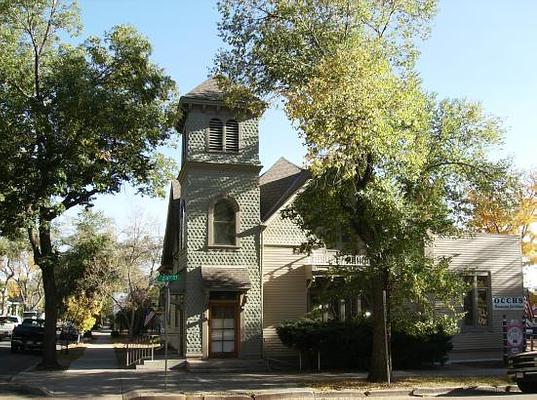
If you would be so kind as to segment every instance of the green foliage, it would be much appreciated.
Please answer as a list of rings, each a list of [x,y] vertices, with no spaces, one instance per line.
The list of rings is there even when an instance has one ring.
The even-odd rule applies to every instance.
[[[313,175],[311,182],[299,195],[286,214],[311,237],[302,250],[320,245],[336,243],[342,233],[355,244],[341,249],[343,254],[365,254],[370,264],[354,271],[357,279],[362,279],[365,293],[372,305],[374,351],[372,361],[372,379],[386,380],[383,328],[382,292],[386,291],[388,299],[388,317],[397,329],[424,331],[441,322],[452,329],[458,316],[457,307],[461,305],[464,285],[447,267],[448,260],[430,260],[424,252],[435,236],[456,234],[465,227],[471,215],[470,194],[481,191],[505,176],[507,163],[490,161],[487,156],[489,150],[500,143],[503,131],[501,121],[484,113],[479,104],[463,100],[440,100],[424,91],[415,68],[417,40],[427,36],[430,21],[436,10],[436,1],[418,0],[393,1],[301,0],[221,0],[219,6],[222,16],[220,35],[229,47],[219,54],[215,70],[235,85],[246,85],[253,94],[269,102],[272,96],[283,99],[287,114],[302,136],[307,147],[307,161]],[[437,315],[435,305],[444,306],[449,318]]]
[[[249,88],[258,96],[265,99],[275,92],[286,97],[288,90],[301,85],[316,75],[316,68],[320,61],[334,57],[345,43],[359,39],[369,43],[376,43],[384,49],[387,57],[400,69],[407,69],[413,65],[417,55],[415,37],[425,38],[429,32],[428,22],[436,11],[436,0],[410,0],[391,2],[332,0],[322,0],[318,1],[304,0],[289,1],[285,0],[220,0],[217,5],[222,16],[219,26],[220,36],[229,47],[217,54],[215,71],[221,73],[235,84]]]
[[[76,46],[67,43],[80,29],[77,5],[71,0],[0,0],[0,138],[0,235],[10,235],[22,228],[27,229],[36,264],[41,268],[44,283],[46,320],[43,353],[44,366],[56,368],[55,328],[57,317],[57,291],[53,273],[59,259],[51,240],[51,222],[66,210],[79,205],[91,206],[96,194],[113,194],[119,192],[123,184],[130,184],[143,194],[159,194],[163,183],[171,174],[171,161],[159,153],[159,147],[172,137],[179,112],[176,100],[175,83],[150,59],[151,47],[147,39],[128,26],[117,26],[105,34],[103,40],[93,36]]]
[[[65,210],[77,205],[90,204],[96,193],[117,193],[127,181],[144,194],[158,193],[171,171],[170,161],[157,150],[171,135],[178,111],[175,101],[175,83],[150,61],[151,48],[150,43],[131,27],[119,26],[106,33],[103,40],[93,36],[76,47],[60,42],[62,32],[78,32],[78,10],[68,1],[4,1],[0,4],[4,11],[0,20],[0,75],[2,83],[0,87],[0,156],[3,161],[0,167],[0,192],[2,196],[0,211],[0,231],[7,232],[20,227],[31,227],[37,219],[50,221]]]
[[[348,322],[325,322],[310,320],[301,320],[283,323],[277,327],[277,335],[285,346],[298,350],[308,359],[311,367],[316,365],[317,350],[321,352],[322,368],[352,368],[367,369],[371,352],[371,340],[372,332],[371,325],[367,319],[359,319]],[[451,340],[451,335],[447,334],[440,327],[415,335],[401,332],[396,330],[392,332],[392,349],[394,368],[417,368],[434,363],[442,363],[446,361],[448,352],[452,349]]]
[[[58,293],[62,301],[61,316],[64,320],[73,322],[80,330],[89,330],[95,323],[95,316],[100,312],[109,292],[118,285],[121,276],[119,266],[117,243],[110,220],[104,217],[102,213],[96,213],[89,211],[83,211],[79,215],[74,225],[75,230],[70,236],[63,239],[64,251],[59,259],[59,264],[56,270],[56,278],[58,285]]]

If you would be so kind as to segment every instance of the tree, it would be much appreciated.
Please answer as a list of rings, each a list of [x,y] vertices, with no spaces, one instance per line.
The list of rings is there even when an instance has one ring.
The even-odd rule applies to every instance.
[[[314,175],[312,181],[295,202],[288,215],[313,237],[319,238],[326,243],[343,229],[354,238],[354,248],[346,249],[347,254],[364,252],[370,264],[359,272],[369,294],[372,307],[373,346],[369,377],[373,381],[387,381],[390,375],[390,355],[384,339],[391,321],[402,323],[404,319],[397,320],[398,309],[392,306],[401,299],[423,326],[430,326],[435,307],[426,307],[436,300],[455,305],[461,299],[463,284],[447,269],[448,259],[435,262],[425,257],[424,248],[435,234],[454,233],[468,221],[468,195],[504,174],[504,164],[490,162],[486,156],[487,147],[499,143],[502,130],[500,121],[484,114],[480,105],[458,100],[440,101],[423,90],[414,66],[417,55],[415,40],[428,34],[428,23],[435,11],[436,1],[420,0],[397,1],[301,0],[292,1],[225,0],[218,2],[222,15],[220,35],[229,47],[219,54],[215,71],[221,74],[221,84],[228,92],[228,101],[237,107],[245,106],[236,100],[245,87],[262,101],[269,101],[273,95],[284,100],[287,114],[299,130],[306,144],[308,165]],[[382,304],[385,291],[389,307],[386,321]],[[252,111],[263,109],[257,103]]]
[[[29,245],[22,235],[13,240],[9,240],[5,238],[0,238],[0,257],[2,258],[0,266],[0,273],[4,278],[2,289],[0,310],[3,315],[8,298],[19,299],[22,303],[25,311],[34,310],[42,307],[42,301],[44,296],[40,271],[34,262]]]
[[[530,265],[537,264],[537,169],[525,174],[512,174],[505,179],[498,182],[487,190],[480,193],[472,193],[470,200],[473,210],[471,225],[475,231],[499,234],[513,234],[521,236],[522,244],[522,252],[525,258],[525,264]]]
[[[71,321],[82,331],[90,330],[96,322],[95,316],[99,314],[110,290],[118,286],[121,277],[118,259],[118,244],[112,226],[111,220],[107,218],[100,212],[85,211],[80,212],[74,223],[75,231],[70,235],[62,239],[63,252],[60,256],[56,274],[59,296],[62,301],[60,314],[65,321]]]
[[[158,152],[158,148],[171,136],[177,115],[174,82],[150,60],[151,45],[131,27],[117,26],[101,38],[91,37],[76,47],[60,40],[75,35],[80,31],[77,6],[67,0],[0,0],[0,156],[0,234],[7,235],[19,227],[27,230],[35,262],[41,268],[45,295],[45,333],[42,366],[53,368],[57,366],[55,340],[58,300],[54,271],[59,259],[50,236],[52,221],[66,210],[78,206],[89,206],[97,193],[117,193],[125,182],[137,188],[141,193],[152,194],[158,191],[169,176],[169,161]]]
[[[157,293],[155,281],[162,251],[163,238],[157,234],[154,224],[140,211],[132,215],[132,223],[123,230],[122,235],[119,254],[123,277],[120,291],[126,294],[125,300],[117,304],[124,315],[130,315],[128,319],[129,333],[131,337],[140,330],[146,310],[156,298]]]
[[[140,320],[158,292],[155,286],[155,280],[162,250],[162,238],[156,232],[155,224],[139,210],[132,215],[130,224],[125,227],[119,235],[115,234],[111,221],[100,212],[85,210],[80,212],[74,222],[74,231],[68,236],[61,238],[59,247],[63,248],[59,258],[59,266],[56,272],[56,277],[62,302],[60,309],[62,318],[73,322],[81,329],[89,330],[95,323],[96,317],[107,302],[113,302],[116,308],[120,308],[131,337],[139,330]]]

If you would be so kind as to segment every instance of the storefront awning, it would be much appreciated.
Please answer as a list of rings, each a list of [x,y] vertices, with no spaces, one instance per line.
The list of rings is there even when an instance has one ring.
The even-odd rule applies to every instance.
[[[228,291],[234,290],[235,291],[247,291],[251,286],[248,274],[248,271],[246,267],[229,266],[201,266],[201,273],[204,285],[207,290],[215,291],[219,290]]]

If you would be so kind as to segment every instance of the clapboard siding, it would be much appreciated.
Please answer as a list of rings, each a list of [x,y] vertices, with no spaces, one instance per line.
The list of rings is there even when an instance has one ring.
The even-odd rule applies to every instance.
[[[296,353],[281,343],[276,333],[276,326],[283,321],[299,319],[307,312],[307,290],[305,269],[302,263],[307,256],[293,253],[293,247],[273,246],[264,246],[263,253],[263,301],[264,307],[263,330],[264,352],[265,356],[274,358],[291,356]]]
[[[491,296],[522,296],[523,290],[520,240],[519,236],[480,234],[472,237],[454,239],[450,238],[438,238],[434,241],[432,253],[435,257],[452,257],[450,266],[454,270],[463,272],[464,270],[489,271],[491,276]],[[461,327],[461,332],[453,338],[454,348],[450,359],[487,358],[501,358],[503,350],[502,321],[505,314],[508,319],[521,319],[522,311],[492,311],[492,320],[490,326],[486,328],[469,328]]]

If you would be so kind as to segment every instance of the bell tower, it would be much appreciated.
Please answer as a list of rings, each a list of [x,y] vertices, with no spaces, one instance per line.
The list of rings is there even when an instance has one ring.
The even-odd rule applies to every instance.
[[[221,357],[260,358],[262,354],[262,305],[259,231],[260,221],[260,203],[258,179],[261,167],[259,159],[258,118],[236,115],[224,105],[223,94],[215,79],[211,78],[198,86],[180,99],[183,116],[180,126],[182,137],[182,164],[178,179],[180,186],[181,207],[179,226],[181,241],[177,256],[176,272],[184,279],[182,345],[187,358],[216,358]]]

